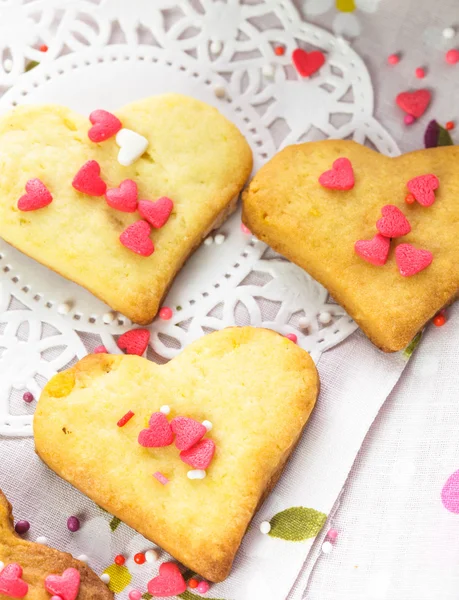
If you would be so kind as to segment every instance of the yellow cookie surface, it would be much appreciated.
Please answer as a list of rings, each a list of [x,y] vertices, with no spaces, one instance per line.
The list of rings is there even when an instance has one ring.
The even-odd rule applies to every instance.
[[[167,364],[160,366],[136,356],[90,355],[70,369],[55,376],[45,387],[34,417],[35,444],[38,454],[53,470],[111,513],[163,548],[188,567],[211,581],[220,581],[227,576],[242,538],[257,507],[276,482],[307,421],[318,394],[319,382],[315,366],[309,354],[287,339],[269,330],[246,327],[225,329],[200,339]],[[185,416],[201,421],[209,420],[213,426],[206,436],[216,443],[216,453],[203,480],[190,480],[186,473],[193,468],[181,461],[175,445],[162,448],[144,448],[137,443],[139,432],[146,427],[149,417],[164,405],[171,407],[168,417]],[[117,421],[130,410],[136,414],[123,428],[117,427]],[[170,480],[163,486],[152,475],[158,471]]]
[[[459,247],[457,240],[459,233],[459,147],[453,146],[417,151],[395,158],[388,158],[352,141],[329,140],[286,147],[259,171],[252,181],[243,198],[243,221],[255,235],[301,267],[328,289],[335,300],[344,307],[373,342],[384,351],[397,351],[406,347],[418,331],[443,307],[455,300],[459,284]],[[387,263],[381,267],[367,263],[354,252],[354,244],[359,240],[371,239],[377,233],[376,222],[381,216],[382,207],[389,204],[398,207],[410,221],[411,233],[392,241]],[[395,247],[401,243],[408,243],[416,248],[431,251],[433,263],[424,270],[410,277],[402,277],[395,261]],[[344,156],[351,161],[355,177],[355,186],[348,191],[326,189],[318,183],[320,175],[331,168],[334,161]],[[435,192],[436,201],[429,207],[406,203],[407,181],[423,174],[433,174],[439,179],[439,187]]]
[[[87,134],[91,124],[87,118],[61,106],[22,106],[0,118],[0,236],[23,252],[73,281],[85,287],[113,308],[141,325],[151,322],[174,277],[187,258],[211,229],[225,218],[235,207],[235,200],[252,168],[251,150],[237,128],[214,108],[192,98],[175,94],[169,94],[136,101],[116,112],[124,128],[131,129],[148,139],[147,151],[129,167],[122,166],[117,159],[119,150],[114,137],[98,145],[90,141]],[[76,191],[72,186],[73,178],[83,164],[92,159],[101,165],[101,175],[109,188],[117,187],[123,179],[132,179],[137,183],[140,199],[156,200],[165,195],[174,201],[174,209],[166,225],[150,234],[156,250],[150,257],[139,256],[119,243],[119,236],[127,226],[140,219],[139,213],[126,213],[110,208],[103,197],[92,197]],[[38,177],[54,196],[51,204],[36,211],[21,212],[17,207],[18,200],[25,192],[25,182]]]
[[[25,600],[50,600],[51,595],[45,589],[45,578],[50,575],[61,575],[65,570],[70,568],[77,569],[80,573],[80,586],[77,600],[114,600],[114,595],[95,573],[84,563],[73,558],[70,554],[61,552],[46,545],[32,542],[23,539],[15,533],[11,506],[0,489],[0,560],[5,566],[14,563],[22,568],[22,579],[28,586],[28,591]],[[0,592],[0,600],[11,600],[11,596]]]

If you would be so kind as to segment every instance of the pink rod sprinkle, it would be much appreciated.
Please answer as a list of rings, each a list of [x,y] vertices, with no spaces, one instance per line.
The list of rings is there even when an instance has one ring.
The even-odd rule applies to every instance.
[[[169,479],[159,472],[157,472],[152,475],[163,485],[166,485],[169,481]]]
[[[122,427],[133,417],[135,413],[131,411],[128,411],[117,423],[118,427]]]

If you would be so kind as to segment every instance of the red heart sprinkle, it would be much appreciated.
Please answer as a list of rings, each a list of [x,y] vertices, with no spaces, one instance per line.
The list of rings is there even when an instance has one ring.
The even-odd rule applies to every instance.
[[[203,439],[187,450],[180,452],[180,456],[181,460],[195,469],[202,470],[206,470],[213,458],[215,451],[215,444],[213,440],[207,438]]]
[[[105,194],[106,200],[109,206],[117,210],[125,212],[135,212],[137,209],[137,202],[138,194],[137,185],[132,179],[126,179],[120,183],[118,188],[107,189]]]
[[[105,141],[116,134],[122,127],[121,121],[113,114],[103,109],[93,110],[89,116],[89,120],[93,125],[88,132],[88,136],[90,140],[96,143]]]
[[[426,88],[412,92],[401,92],[396,98],[397,105],[408,114],[416,118],[420,118],[426,110],[431,100],[431,93]]]
[[[52,202],[53,198],[50,192],[40,179],[36,178],[27,181],[25,188],[27,193],[18,199],[18,209],[22,211],[30,211],[39,209],[47,206]]]
[[[349,159],[343,157],[334,161],[331,170],[326,171],[320,175],[319,182],[322,186],[329,189],[344,190],[349,190],[353,188],[355,183],[352,165]]]
[[[175,563],[169,562],[165,563],[162,563],[159,568],[159,575],[148,582],[147,588],[149,593],[154,596],[165,597],[175,596],[186,591],[187,585],[179,569]]]
[[[164,226],[168,220],[173,208],[173,201],[167,197],[162,197],[154,202],[147,200],[140,200],[138,208],[140,215],[151,224],[151,226],[158,229]]]
[[[297,71],[301,77],[307,77],[313,74],[321,68],[325,61],[325,57],[323,53],[319,51],[306,52],[305,50],[298,48],[292,52],[292,61]]]
[[[400,274],[405,277],[413,276],[426,268],[433,262],[433,256],[431,252],[427,250],[414,248],[411,244],[404,243],[397,246],[395,252],[395,257]]]
[[[152,447],[162,447],[170,445],[173,441],[173,432],[170,424],[164,414],[160,412],[156,412],[151,415],[149,422],[149,428],[141,431],[138,437],[138,442],[141,446],[149,448]]]
[[[76,600],[79,592],[80,584],[80,574],[78,570],[74,568],[68,568],[63,572],[62,576],[56,575],[49,575],[45,580],[45,588],[51,595],[58,596],[64,600]]]
[[[356,254],[366,261],[377,266],[381,266],[386,263],[390,247],[390,239],[380,234],[376,234],[371,240],[360,240],[356,242],[354,247]]]
[[[11,563],[3,568],[0,572],[0,594],[13,598],[22,598],[26,596],[28,592],[28,585],[22,578],[23,571],[20,565],[16,563]]]
[[[195,444],[206,434],[207,430],[201,423],[191,418],[178,416],[171,420],[171,427],[176,436],[175,443],[176,447],[180,450],[187,450]]]
[[[150,332],[146,329],[134,329],[124,333],[118,338],[117,343],[118,347],[123,350],[128,354],[132,354],[142,356],[146,349],[150,338]]]
[[[426,174],[424,175],[418,176],[408,181],[407,185],[408,189],[413,195],[416,201],[424,207],[430,207],[436,200],[434,192],[439,186],[439,180],[434,174]]]
[[[149,237],[151,230],[150,224],[143,220],[139,220],[127,227],[120,236],[120,242],[128,249],[142,256],[149,257],[154,251],[154,245],[152,241]]]
[[[73,179],[72,184],[76,190],[91,196],[101,196],[105,194],[106,190],[106,184],[100,177],[100,165],[94,160],[89,160],[82,166]]]
[[[392,205],[385,205],[381,211],[383,217],[377,221],[376,226],[380,234],[389,238],[394,238],[406,235],[411,231],[411,225],[401,210]]]

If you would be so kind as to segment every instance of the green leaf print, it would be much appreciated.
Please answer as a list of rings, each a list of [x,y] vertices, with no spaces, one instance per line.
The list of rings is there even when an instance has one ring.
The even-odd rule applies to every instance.
[[[444,128],[440,125],[439,126],[438,136],[438,140],[437,142],[438,146],[448,146],[453,145],[453,141],[449,132],[449,131]]]
[[[407,361],[410,358],[419,344],[421,340],[423,332],[421,331],[416,334],[416,335],[411,341],[408,345],[403,351],[402,355]]]
[[[213,598],[209,598],[206,596],[197,595],[187,590],[177,596],[183,600],[203,600],[204,597],[205,599],[206,600],[222,600],[224,599]]]
[[[113,517],[109,524],[110,526],[111,531],[114,532],[118,527],[121,523],[121,521],[119,518],[115,517]]]
[[[271,527],[269,534],[271,536],[294,542],[301,541],[315,537],[319,532],[325,523],[328,515],[310,508],[302,507],[291,507],[274,515],[270,521]]]

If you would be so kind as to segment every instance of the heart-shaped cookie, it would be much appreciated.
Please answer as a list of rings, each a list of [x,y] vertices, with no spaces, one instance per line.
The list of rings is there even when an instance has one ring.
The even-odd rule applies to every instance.
[[[255,511],[274,485],[298,439],[313,407],[318,391],[318,377],[313,361],[307,353],[291,341],[269,330],[246,327],[226,329],[201,338],[168,363],[161,366],[136,356],[98,354],[89,356],[70,369],[55,376],[45,387],[34,417],[34,430],[36,449],[41,458],[60,475],[89,496],[98,504],[159,545],[195,572],[212,581],[220,581],[227,576],[244,533]],[[203,440],[182,453],[191,451],[205,440],[211,440],[217,449],[204,479],[190,479],[187,475],[191,467],[182,460],[175,444],[158,448],[145,448],[138,444],[138,437],[147,421],[163,404],[170,407],[169,420],[185,415],[199,422],[210,420],[212,428]],[[117,421],[130,410],[136,414],[122,427],[117,427]],[[155,472],[168,479],[167,485],[160,485],[154,476]],[[209,458],[208,448],[195,458],[203,461]]]
[[[372,341],[384,351],[402,350],[423,326],[443,307],[455,300],[459,285],[459,204],[457,200],[459,147],[451,146],[418,151],[390,159],[352,141],[329,140],[286,147],[260,170],[244,195],[243,221],[255,235],[304,269],[329,290],[334,299],[346,309]],[[372,240],[377,232],[376,224],[383,208],[389,202],[404,213],[412,229],[403,237],[392,240],[387,260],[383,256],[388,244],[379,247],[378,238],[361,250],[377,260],[375,264],[362,259],[355,251],[355,242]],[[434,258],[430,266],[409,277],[401,276],[395,257],[395,248],[403,243],[431,252]],[[319,178],[339,158],[349,158],[356,177],[355,187],[347,191],[328,190],[320,185]],[[434,203],[429,206],[405,203],[408,182],[420,175],[435,175],[439,182]]]
[[[237,197],[251,170],[252,158],[250,148],[235,126],[212,107],[192,98],[174,94],[167,94],[138,101],[123,108],[116,113],[124,128],[117,135],[123,143],[132,139],[127,130],[135,132],[149,140],[147,150],[131,166],[122,166],[118,160],[119,148],[115,136],[96,144],[87,137],[91,127],[90,119],[61,106],[22,106],[0,118],[0,236],[26,254],[86,288],[136,323],[146,324],[152,321],[172,280],[187,258],[211,229],[219,225],[235,208]],[[139,252],[120,243],[120,235],[141,217],[138,212],[122,212],[109,206],[103,196],[106,190],[116,188],[125,180],[133,180],[137,186],[139,199],[155,201],[163,196],[173,200],[174,208],[165,225],[148,233],[151,243],[147,249],[144,238]],[[32,179],[40,179],[54,200],[39,210],[20,211],[17,202],[24,194],[26,183]]]
[[[57,576],[52,582],[56,581],[65,584],[59,587],[62,599],[71,599],[71,591],[77,589],[77,600],[113,600],[113,594],[101,580],[86,564],[75,559],[69,554],[56,550],[45,545],[27,541],[18,536],[14,531],[11,507],[5,497],[0,490],[0,559],[5,565],[5,569],[0,570],[0,599],[21,598],[37,600],[50,600],[51,595],[45,590],[45,581],[51,576]],[[78,589],[73,585],[78,577],[79,582]],[[71,575],[60,577],[68,571]],[[27,587],[26,595],[20,595]],[[5,576],[7,586],[5,588]]]

